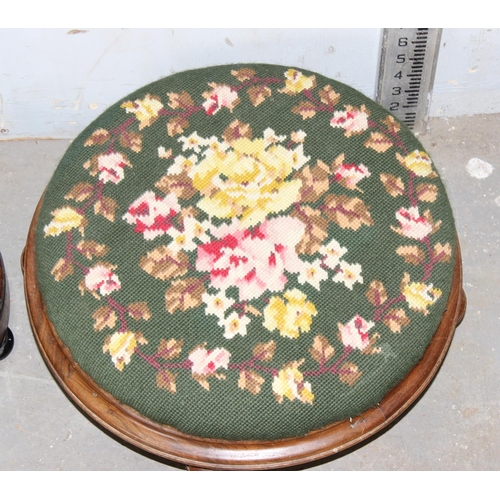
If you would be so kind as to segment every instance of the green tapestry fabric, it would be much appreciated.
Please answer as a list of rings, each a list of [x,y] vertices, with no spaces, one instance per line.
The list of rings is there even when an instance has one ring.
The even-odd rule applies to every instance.
[[[353,88],[310,71],[271,65],[230,65],[187,71],[161,79],[129,95],[105,111],[69,147],[47,188],[36,230],[37,277],[50,321],[80,367],[105,390],[150,419],[195,436],[233,440],[265,440],[299,436],[339,420],[355,416],[376,405],[420,360],[442,317],[449,296],[455,257],[455,227],[447,196],[432,161],[412,133],[385,110]]]

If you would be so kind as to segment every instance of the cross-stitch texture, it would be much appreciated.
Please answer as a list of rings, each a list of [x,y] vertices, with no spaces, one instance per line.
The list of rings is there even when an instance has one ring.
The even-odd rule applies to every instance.
[[[71,145],[48,186],[36,230],[37,275],[49,317],[77,363],[105,390],[151,419],[193,435],[234,440],[296,437],[344,418],[353,417],[378,403],[420,360],[436,329],[447,304],[455,256],[455,227],[445,191],[430,158],[409,130],[381,107],[350,87],[305,70],[267,65],[231,65],[184,72],[159,80],[129,95],[103,113]]]

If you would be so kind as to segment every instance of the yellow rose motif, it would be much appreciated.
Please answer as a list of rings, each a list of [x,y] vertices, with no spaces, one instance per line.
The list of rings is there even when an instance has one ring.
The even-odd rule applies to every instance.
[[[442,291],[437,288],[433,288],[432,284],[427,285],[421,282],[412,282],[405,285],[403,289],[403,293],[410,309],[427,315],[429,312],[427,308],[436,302],[438,298],[442,295]]]
[[[312,323],[312,316],[316,315],[317,311],[313,303],[306,300],[307,296],[298,289],[293,289],[288,291],[284,294],[285,302],[281,297],[277,296],[272,297],[264,310],[264,321],[263,326],[270,331],[278,329],[281,336],[292,338],[298,338],[301,333],[309,331]]]
[[[284,74],[286,78],[285,84],[285,88],[280,91],[290,95],[294,95],[299,93],[305,90],[309,90],[315,87],[316,83],[315,76],[307,77],[300,72],[296,70],[292,69],[288,69]]]
[[[125,109],[127,113],[134,113],[137,119],[140,123],[138,128],[141,130],[146,127],[151,125],[159,116],[159,111],[164,107],[158,97],[147,94],[143,100],[138,99],[134,101],[127,101],[120,106]]]
[[[232,142],[230,148],[207,156],[188,173],[193,179],[193,186],[205,196],[197,203],[198,207],[209,215],[224,219],[238,217],[245,228],[263,222],[269,214],[282,212],[299,199],[299,194],[302,184],[300,179],[285,180],[295,168],[299,168],[309,159],[278,144],[270,144],[261,138],[255,139],[241,138]]]
[[[52,221],[44,227],[45,237],[50,236],[57,236],[65,232],[67,232],[80,227],[84,219],[83,215],[78,213],[74,208],[66,206],[55,210],[51,214],[53,217]]]
[[[398,154],[398,158],[401,164],[407,169],[414,173],[420,177],[427,177],[433,174],[432,163],[431,159],[425,152],[416,150],[404,157]]]
[[[122,371],[125,365],[129,363],[138,343],[143,344],[147,344],[147,340],[139,333],[127,332],[117,332],[107,338],[103,347],[104,354],[108,351],[115,366],[120,371]]]
[[[310,382],[305,382],[303,375],[298,369],[304,360],[301,361],[292,363],[280,370],[277,375],[273,379],[272,388],[276,399],[280,404],[286,398],[292,401],[297,399],[303,403],[313,404],[314,395],[312,391]]]

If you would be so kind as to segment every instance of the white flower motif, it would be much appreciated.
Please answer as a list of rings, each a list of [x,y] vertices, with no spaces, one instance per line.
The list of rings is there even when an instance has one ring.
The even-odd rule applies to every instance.
[[[326,266],[333,270],[337,266],[340,261],[340,258],[347,252],[347,248],[342,247],[335,239],[331,239],[327,244],[320,247],[319,251],[323,257],[323,261]]]
[[[172,155],[172,149],[166,150],[165,147],[161,146],[157,149],[159,159],[160,158],[165,159],[166,159],[170,158]]]
[[[299,144],[295,149],[291,150],[292,164],[294,169],[297,170],[303,167],[303,165],[309,161],[311,157],[309,156],[305,156],[304,153],[303,148],[303,144]]]
[[[175,253],[181,250],[189,251],[193,251],[197,249],[198,245],[194,240],[195,238],[202,243],[207,243],[211,239],[207,232],[211,228],[211,224],[207,221],[199,221],[195,218],[191,216],[186,216],[183,221],[183,231],[180,231],[172,226],[167,232],[168,235],[172,237],[173,241],[167,246]]]
[[[182,150],[185,151],[188,149],[194,150],[194,152],[199,153],[201,148],[202,147],[207,145],[207,140],[199,136],[195,130],[189,137],[181,136],[178,141],[183,143]]]
[[[197,156],[193,154],[187,158],[181,155],[177,156],[174,160],[174,162],[166,172],[170,175],[180,174],[186,172],[189,176],[189,174],[192,169],[196,164],[198,160]]]
[[[268,128],[264,130],[263,135],[264,140],[266,145],[266,147],[272,144],[278,143],[281,142],[286,139],[286,135],[282,135],[280,136],[276,135],[275,131],[272,129],[268,127]]]
[[[304,265],[298,276],[298,283],[303,284],[308,283],[314,287],[319,291],[320,289],[320,282],[324,280],[328,279],[328,273],[325,269],[321,267],[322,263],[321,259],[317,259],[313,262],[304,262]]]
[[[221,319],[224,319],[224,312],[228,309],[234,304],[235,300],[230,298],[226,297],[224,291],[220,291],[220,292],[214,295],[206,293],[202,294],[202,300],[206,306],[205,310],[206,314],[211,314],[216,316]]]
[[[307,134],[303,131],[301,130],[297,130],[299,131],[293,132],[291,134],[291,140],[296,143],[300,143],[304,142],[305,138]]]
[[[240,316],[237,312],[233,311],[227,318],[221,318],[219,322],[219,326],[223,326],[225,328],[225,332],[223,336],[227,339],[232,339],[238,334],[244,337],[247,333],[247,326],[251,319],[245,315]]]
[[[349,264],[344,261],[339,261],[340,269],[337,273],[333,278],[333,282],[343,282],[351,291],[353,288],[355,282],[363,283],[363,279],[361,275],[362,268],[360,264]]]

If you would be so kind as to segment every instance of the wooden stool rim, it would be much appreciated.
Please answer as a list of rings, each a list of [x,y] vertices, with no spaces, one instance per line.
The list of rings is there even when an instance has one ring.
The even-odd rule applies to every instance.
[[[171,427],[154,422],[122,403],[95,383],[79,366],[73,359],[69,350],[62,342],[45,312],[45,305],[37,284],[34,233],[43,199],[42,195],[32,220],[21,262],[24,274],[24,284],[27,308],[34,335],[42,356],[54,377],[66,393],[86,414],[113,434],[136,447],[157,456],[190,466],[210,469],[243,470],[273,469],[300,465],[330,456],[357,445],[381,431],[406,411],[430,384],[442,363],[450,345],[455,329],[465,315],[466,299],[462,287],[462,266],[460,249],[457,237],[457,250],[451,289],[447,307],[437,330],[422,359],[399,384],[390,391],[376,407],[371,408],[355,418],[336,422],[303,437],[269,441],[230,441],[200,438],[182,433]]]

